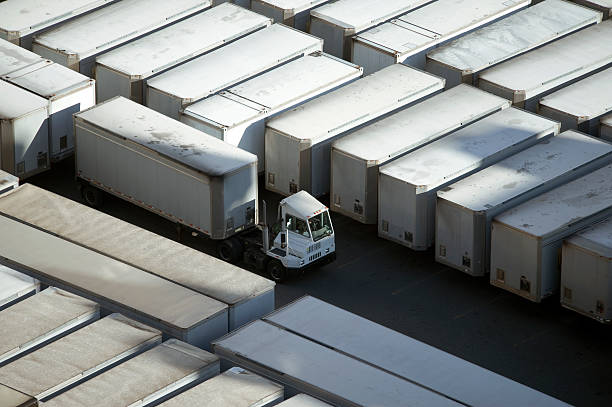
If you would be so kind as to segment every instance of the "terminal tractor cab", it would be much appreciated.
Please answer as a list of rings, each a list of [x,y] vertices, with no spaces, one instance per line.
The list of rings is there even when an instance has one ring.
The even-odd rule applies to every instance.
[[[218,249],[220,258],[229,262],[235,262],[243,260],[261,270],[267,270],[270,278],[277,282],[285,280],[289,273],[298,271],[302,272],[309,268],[335,261],[335,236],[329,213],[328,208],[305,191],[300,191],[280,201],[277,213],[277,220],[272,226],[268,226],[266,220],[266,206],[265,201],[262,209],[263,217],[263,222],[253,231],[222,241]]]

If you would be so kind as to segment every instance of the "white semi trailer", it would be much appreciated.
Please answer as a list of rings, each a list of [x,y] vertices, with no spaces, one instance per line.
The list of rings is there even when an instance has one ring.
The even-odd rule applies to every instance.
[[[82,182],[82,194],[86,203],[93,207],[101,205],[102,190],[138,205],[198,234],[202,234],[219,241],[218,254],[225,261],[236,262],[242,260],[260,269],[266,269],[275,281],[282,281],[289,271],[333,260],[335,256],[334,233],[327,207],[305,192],[293,195],[281,201],[278,210],[279,226],[272,237],[265,222],[258,224],[257,160],[256,156],[122,97],[116,97],[75,115],[76,153],[76,171],[78,180]]]

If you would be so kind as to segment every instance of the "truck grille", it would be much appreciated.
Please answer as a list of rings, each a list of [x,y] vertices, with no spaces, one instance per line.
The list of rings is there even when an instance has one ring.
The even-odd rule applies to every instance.
[[[319,250],[321,246],[320,242],[319,242],[315,244],[309,247],[308,246],[307,253],[310,253]]]
[[[310,256],[309,257],[309,262],[313,261],[321,257],[322,256],[321,252],[318,252]]]

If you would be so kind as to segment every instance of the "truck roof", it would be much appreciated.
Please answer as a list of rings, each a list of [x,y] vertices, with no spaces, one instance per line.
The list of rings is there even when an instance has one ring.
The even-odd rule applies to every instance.
[[[155,111],[123,97],[116,97],[75,115],[75,121],[82,120],[121,137],[131,141],[209,176],[222,176],[245,166],[251,165],[257,162],[256,156],[244,150],[240,149]]]
[[[302,141],[307,141],[313,144],[320,142],[351,128],[352,124],[369,116],[373,119],[382,113],[397,109],[411,101],[425,97],[444,86],[444,80],[438,77],[402,64],[394,64],[360,79],[281,114],[268,122],[267,127],[289,137]]]
[[[96,63],[110,68],[136,79],[144,79],[171,66],[224,44],[251,32],[257,28],[261,28],[271,24],[271,19],[231,3],[222,3],[217,6],[117,48],[96,58]]]
[[[310,217],[319,212],[323,211],[328,208],[320,202],[306,191],[300,191],[292,195],[283,199],[280,203],[287,205],[293,213],[302,215],[305,217]]]

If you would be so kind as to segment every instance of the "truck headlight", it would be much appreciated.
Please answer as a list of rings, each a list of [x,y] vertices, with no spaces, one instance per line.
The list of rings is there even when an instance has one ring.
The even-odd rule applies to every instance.
[[[304,260],[301,260],[300,262],[300,266],[303,266],[304,264]]]
[[[327,253],[329,253],[330,249],[328,248],[326,248],[325,251]]]

